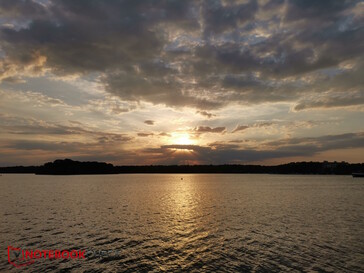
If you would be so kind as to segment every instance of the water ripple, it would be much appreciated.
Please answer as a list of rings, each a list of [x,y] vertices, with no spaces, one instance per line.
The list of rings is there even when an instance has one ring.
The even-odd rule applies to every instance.
[[[364,272],[363,260],[364,256],[364,205],[363,201],[364,184],[346,176],[215,175],[127,175],[62,177],[23,175],[3,175],[0,180],[1,220],[0,233],[2,258],[0,265],[0,272],[18,272],[16,268],[7,263],[7,245],[32,249],[78,249],[87,251],[88,255],[84,260],[42,259],[27,267],[26,272]]]

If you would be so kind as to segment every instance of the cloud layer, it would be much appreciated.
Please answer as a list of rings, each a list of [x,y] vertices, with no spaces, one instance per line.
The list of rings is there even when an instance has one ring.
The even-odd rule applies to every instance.
[[[357,146],[362,150],[364,107],[364,43],[364,2],[359,0],[326,1],[322,0],[184,0],[136,1],[70,0],[13,0],[0,2],[0,153],[6,155],[0,164],[33,160],[32,153],[38,153],[38,159],[51,160],[62,155],[79,159],[107,160],[125,164],[162,163],[239,163],[298,157],[308,158],[340,149],[350,150],[358,157]]]
[[[318,107],[327,108],[363,104],[363,78],[356,76],[363,72],[362,48],[363,44],[363,3],[359,1],[169,1],[47,1],[43,2],[14,0],[10,2],[4,1],[0,3],[0,13],[8,23],[3,25],[0,31],[1,45],[4,55],[2,62],[2,78],[12,80],[14,70],[20,69],[27,73],[35,73],[48,68],[57,75],[77,75],[86,76],[96,72],[107,91],[129,101],[145,101],[175,107],[187,106],[202,109],[217,109],[232,102],[244,104],[285,101],[297,101],[296,111]],[[323,97],[316,101],[309,98],[323,93]],[[329,101],[332,93],[335,97],[335,102]]]

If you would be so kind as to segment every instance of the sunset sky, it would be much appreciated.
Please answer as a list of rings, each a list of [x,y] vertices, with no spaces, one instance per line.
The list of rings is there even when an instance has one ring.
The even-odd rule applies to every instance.
[[[335,161],[364,162],[364,2],[339,0],[245,1],[151,1],[41,0],[35,1],[1,0],[0,8],[0,166],[40,164],[60,158],[103,161],[121,165],[168,164],[214,164],[231,163],[276,164],[294,161]]]

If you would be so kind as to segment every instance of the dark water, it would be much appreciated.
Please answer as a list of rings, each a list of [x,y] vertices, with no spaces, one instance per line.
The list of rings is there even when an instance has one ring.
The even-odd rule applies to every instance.
[[[0,212],[1,272],[161,272],[282,272],[364,272],[364,179],[341,176],[226,175],[157,175],[142,174],[136,175],[82,176],[66,176],[4,175],[0,177]],[[7,245],[27,249],[85,249],[91,254],[82,260],[58,260],[40,259],[23,269],[16,268],[7,262]],[[114,252],[102,256],[94,254],[101,250]]]

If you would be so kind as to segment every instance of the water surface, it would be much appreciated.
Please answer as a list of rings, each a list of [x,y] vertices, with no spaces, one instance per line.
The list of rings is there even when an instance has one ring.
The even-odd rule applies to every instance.
[[[6,175],[0,176],[0,234],[1,250],[0,272],[19,272],[7,260],[7,245],[17,246],[29,249],[85,249],[95,251],[114,251],[112,255],[102,257],[91,255],[83,260],[39,260],[26,268],[26,272],[170,272],[182,271],[197,272],[341,272],[364,272],[364,179],[354,179],[348,176],[251,175],[243,174],[126,174],[120,175],[68,176]]]

